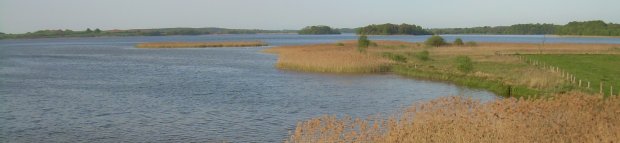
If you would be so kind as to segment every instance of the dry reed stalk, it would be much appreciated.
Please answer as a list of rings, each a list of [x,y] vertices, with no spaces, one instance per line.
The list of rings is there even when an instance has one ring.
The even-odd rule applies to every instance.
[[[287,141],[302,143],[308,142],[317,143],[350,142],[450,142],[614,142],[620,140],[620,97],[614,96],[608,97],[589,95],[578,93],[571,93],[563,95],[558,95],[545,99],[517,99],[513,98],[501,99],[484,103],[469,98],[457,97],[449,97],[441,98],[419,104],[415,104],[398,115],[394,115],[388,118],[353,119],[349,117],[339,119],[334,116],[325,116],[298,123],[294,132]]]
[[[348,42],[344,42],[344,46],[338,46],[334,44],[323,44],[294,46],[285,46],[272,48],[264,50],[265,52],[278,54],[279,56],[276,67],[283,69],[296,70],[300,71],[323,72],[350,73],[360,73],[379,72],[386,71],[389,65],[393,63],[392,61],[371,53],[370,52],[375,50],[371,47],[368,53],[364,53],[358,52],[355,43]],[[380,44],[385,46],[388,42],[375,41]]]
[[[195,48],[214,47],[250,47],[267,46],[267,44],[263,42],[259,41],[238,41],[234,42],[157,42],[141,43],[136,45],[137,48]]]

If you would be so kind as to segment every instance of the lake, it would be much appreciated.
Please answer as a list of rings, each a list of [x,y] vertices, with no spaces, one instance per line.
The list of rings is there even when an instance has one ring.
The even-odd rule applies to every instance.
[[[390,74],[326,74],[285,71],[273,68],[278,56],[259,52],[266,47],[235,48],[169,49],[137,49],[132,45],[142,42],[169,41],[231,41],[262,40],[273,46],[335,42],[341,40],[353,40],[357,37],[353,34],[312,36],[285,34],[259,34],[255,35],[216,35],[149,37],[119,37],[0,40],[0,142],[223,142],[281,142],[294,127],[296,122],[326,114],[364,117],[380,113],[387,114],[396,112],[414,103],[444,96],[467,96],[482,100],[491,100],[497,97],[487,91],[467,88],[440,82],[410,79]],[[553,37],[513,35],[443,35],[449,42],[460,36],[464,41],[540,43],[543,39],[549,43],[609,43],[620,44],[620,39],[615,38]],[[416,42],[425,40],[429,36],[370,36],[371,40],[396,40]]]

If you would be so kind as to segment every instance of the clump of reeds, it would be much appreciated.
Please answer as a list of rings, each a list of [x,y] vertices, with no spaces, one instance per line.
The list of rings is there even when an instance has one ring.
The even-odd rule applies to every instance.
[[[614,142],[620,140],[620,100],[618,96],[607,97],[574,93],[558,95],[543,99],[518,99],[512,98],[500,99],[483,103],[477,100],[461,97],[449,97],[441,98],[419,104],[415,104],[401,113],[387,118],[380,118],[354,119],[350,117],[338,118],[334,116],[325,116],[298,123],[287,142],[310,142],[314,143],[329,142],[435,142]]]
[[[267,44],[263,42],[259,41],[237,41],[233,42],[156,42],[140,43],[135,46],[138,48],[197,48],[216,47],[252,47],[267,46]]]
[[[359,73],[382,72],[388,70],[393,61],[374,54],[364,53],[357,51],[356,43],[346,42],[338,45],[332,44],[323,44],[294,46],[286,46],[273,48],[265,50],[264,52],[277,53],[279,56],[276,66],[281,69],[316,72],[352,73]]]

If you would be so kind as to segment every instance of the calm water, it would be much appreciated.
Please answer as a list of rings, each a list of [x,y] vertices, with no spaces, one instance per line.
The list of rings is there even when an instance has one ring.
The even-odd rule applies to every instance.
[[[136,43],[150,41],[218,41],[263,40],[272,45],[282,45],[320,43],[354,39],[355,35],[315,36],[281,35],[211,35],[207,36],[129,37],[49,39],[17,40],[0,40],[0,142],[222,142],[280,142],[294,126],[296,122],[325,114],[348,115],[363,117],[374,114],[395,112],[417,101],[451,95],[470,96],[484,100],[494,99],[494,94],[484,91],[464,88],[449,84],[404,78],[394,75],[347,75],[303,73],[278,70],[272,67],[277,59],[275,55],[260,53],[261,48],[153,49],[136,49],[132,47]],[[542,36],[462,36],[446,35],[448,41],[460,36],[465,40],[500,42],[540,42]],[[561,38],[547,37],[546,42],[620,43],[619,39],[607,38]],[[428,36],[375,36],[370,39],[384,39],[410,41],[422,41]]]

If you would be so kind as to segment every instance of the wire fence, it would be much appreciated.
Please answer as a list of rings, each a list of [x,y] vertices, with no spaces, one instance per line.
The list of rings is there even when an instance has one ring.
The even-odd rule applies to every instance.
[[[620,95],[620,87],[616,87],[609,82],[601,81],[592,81],[578,78],[576,75],[565,70],[555,66],[551,65],[519,55],[514,55],[521,60],[528,64],[538,67],[544,70],[558,74],[566,83],[595,93],[598,89],[598,94],[613,96],[614,95]],[[594,82],[598,82],[599,87],[593,87]]]

